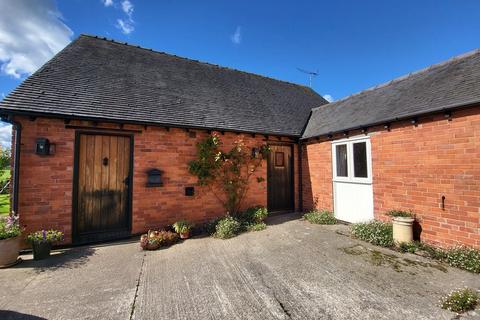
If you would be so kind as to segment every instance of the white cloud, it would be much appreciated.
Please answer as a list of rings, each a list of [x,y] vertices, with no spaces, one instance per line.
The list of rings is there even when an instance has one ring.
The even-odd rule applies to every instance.
[[[71,29],[63,22],[61,13],[58,10],[53,0],[16,0],[14,1],[0,1],[0,55],[1,71],[16,78],[33,73],[55,54],[66,46],[71,40],[73,33]]]
[[[118,19],[117,20],[117,28],[119,28],[123,33],[128,35],[129,34],[134,31],[134,27],[130,20]]]
[[[334,99],[330,94],[327,94],[323,95],[323,98],[329,102],[333,102],[334,100]]]
[[[125,0],[121,2],[122,9],[125,13],[126,14],[130,17],[132,16],[134,8],[133,4],[128,0]]]
[[[127,17],[125,19],[121,18],[117,19],[116,27],[122,31],[122,33],[127,34],[127,35],[134,31],[135,29],[134,25],[135,23],[133,19],[134,5],[128,0],[123,0],[121,3],[121,7],[122,11],[126,14]]]
[[[237,26],[234,33],[230,36],[232,43],[236,44],[240,44],[242,40],[242,36],[241,27],[239,26]]]
[[[11,148],[11,125],[3,122],[0,122],[0,144],[2,148]]]
[[[108,7],[113,5],[113,0],[102,0],[102,1],[104,5],[104,6]]]

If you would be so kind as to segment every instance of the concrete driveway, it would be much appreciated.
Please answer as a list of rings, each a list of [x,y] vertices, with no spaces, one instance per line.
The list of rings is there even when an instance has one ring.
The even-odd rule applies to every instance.
[[[151,252],[140,251],[137,242],[124,242],[99,246],[88,246],[55,252],[55,256],[45,261],[32,261],[30,256],[23,256],[24,262],[13,268],[0,270],[0,319],[272,319],[453,319],[455,314],[438,308],[439,298],[454,288],[467,286],[480,289],[480,276],[447,267],[414,255],[395,253],[354,240],[342,234],[346,232],[346,226],[318,226],[299,220],[297,216],[289,215],[271,219],[267,231],[247,233],[230,240],[220,240],[206,237],[189,240],[167,249]],[[480,319],[479,310],[461,318]]]

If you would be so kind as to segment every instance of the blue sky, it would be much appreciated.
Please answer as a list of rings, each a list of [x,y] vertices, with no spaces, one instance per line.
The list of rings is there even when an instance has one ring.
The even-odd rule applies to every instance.
[[[0,2],[0,98],[10,92],[26,77],[70,41],[82,33],[104,36],[150,48],[301,84],[308,84],[308,77],[296,68],[318,71],[320,75],[313,80],[313,88],[320,94],[337,99],[471,50],[480,47],[480,0],[448,1],[300,1],[257,1],[103,0],[5,0]],[[0,143],[4,133],[0,130]]]

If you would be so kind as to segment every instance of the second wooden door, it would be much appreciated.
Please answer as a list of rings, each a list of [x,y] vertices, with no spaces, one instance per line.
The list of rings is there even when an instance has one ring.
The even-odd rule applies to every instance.
[[[268,196],[267,200],[268,204],[268,210],[272,212],[286,212],[294,210],[293,189],[293,166],[292,147],[288,145],[271,145],[271,151],[268,158],[267,181]]]

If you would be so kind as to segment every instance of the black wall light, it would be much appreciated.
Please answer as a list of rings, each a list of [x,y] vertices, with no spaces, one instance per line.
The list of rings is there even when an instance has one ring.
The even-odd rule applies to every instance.
[[[253,158],[257,158],[259,153],[259,149],[257,148],[252,148],[252,150],[251,157]]]
[[[36,140],[36,144],[35,153],[38,155],[50,155],[51,153],[51,144],[49,140],[45,138],[39,138]]]

